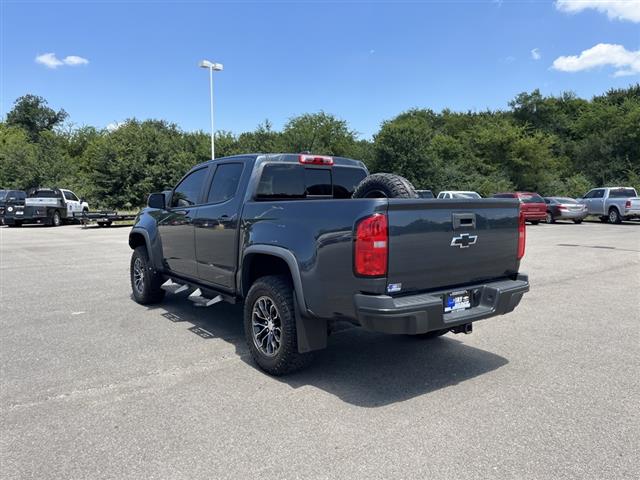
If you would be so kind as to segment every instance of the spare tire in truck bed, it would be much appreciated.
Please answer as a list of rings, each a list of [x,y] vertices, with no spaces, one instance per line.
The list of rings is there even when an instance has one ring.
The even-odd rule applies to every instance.
[[[408,180],[401,176],[388,173],[377,173],[368,176],[362,180],[356,188],[353,194],[352,198],[417,198],[418,196],[413,186]]]

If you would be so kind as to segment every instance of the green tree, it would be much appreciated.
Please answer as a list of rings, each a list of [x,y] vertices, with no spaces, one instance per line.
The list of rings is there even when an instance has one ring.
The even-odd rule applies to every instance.
[[[63,109],[56,111],[49,107],[47,102],[44,98],[35,95],[27,94],[17,99],[14,103],[12,110],[7,114],[6,123],[11,126],[18,126],[24,128],[28,133],[33,141],[37,140],[39,134],[44,131],[49,131],[62,124],[68,115]]]

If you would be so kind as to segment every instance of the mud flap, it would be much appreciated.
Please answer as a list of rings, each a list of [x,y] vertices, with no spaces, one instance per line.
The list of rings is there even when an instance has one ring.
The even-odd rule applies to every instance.
[[[299,354],[326,348],[327,344],[327,332],[328,328],[327,321],[323,319],[306,317],[301,314],[296,296],[294,291],[294,304],[296,320],[297,342]]]

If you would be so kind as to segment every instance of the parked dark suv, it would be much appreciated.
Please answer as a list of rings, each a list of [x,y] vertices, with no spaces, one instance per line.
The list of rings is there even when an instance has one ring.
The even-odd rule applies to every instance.
[[[9,216],[13,217],[16,213],[16,207],[23,207],[25,203],[26,193],[20,190],[0,190],[0,225],[5,224],[5,216]]]

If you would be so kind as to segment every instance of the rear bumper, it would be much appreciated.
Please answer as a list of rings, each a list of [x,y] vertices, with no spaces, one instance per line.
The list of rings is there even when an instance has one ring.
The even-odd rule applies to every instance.
[[[546,220],[546,212],[524,212],[525,221],[541,221]]]
[[[625,209],[623,216],[626,218],[640,218],[640,209]]]
[[[556,216],[554,217],[557,219],[583,219],[589,214],[585,211],[562,211]]]
[[[503,280],[482,284],[460,287],[455,290],[466,289],[472,292],[474,306],[466,310],[444,313],[444,303],[443,296],[452,290],[394,298],[386,295],[374,295],[356,294],[354,298],[358,320],[361,326],[369,330],[393,334],[419,334],[431,331],[451,328],[494,316],[506,314],[514,310],[519,303],[524,293],[529,291],[528,275],[519,274],[516,280]]]

